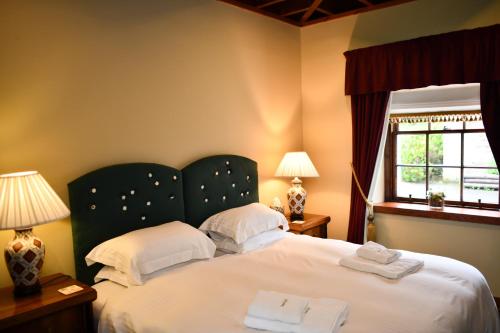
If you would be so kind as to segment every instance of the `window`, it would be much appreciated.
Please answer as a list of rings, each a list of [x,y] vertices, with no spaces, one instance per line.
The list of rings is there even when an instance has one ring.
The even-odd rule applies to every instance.
[[[449,113],[444,112],[421,114],[397,114],[391,115],[391,122],[387,139],[385,157],[385,191],[386,201],[417,202],[425,202],[428,190],[445,192],[446,205],[465,207],[499,208],[499,173],[485,134],[479,111],[466,111]]]

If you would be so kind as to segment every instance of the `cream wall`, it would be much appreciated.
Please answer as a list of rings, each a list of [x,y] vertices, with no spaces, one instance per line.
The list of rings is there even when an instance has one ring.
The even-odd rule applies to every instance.
[[[321,178],[305,181],[310,197],[307,210],[331,215],[334,221],[329,226],[329,237],[346,239],[347,235],[350,198],[350,166],[352,149],[351,140],[351,124],[349,100],[344,96],[345,64],[344,51],[422,36],[500,23],[500,0],[471,0],[420,0],[413,2],[373,12],[347,17],[301,29],[303,139],[304,145],[321,174]],[[387,246],[437,254],[464,260],[480,269],[485,275],[496,296],[500,296],[500,266],[497,261],[500,256],[500,227],[436,220],[377,214],[379,240]]]
[[[64,201],[68,201],[66,184],[84,173],[109,164],[137,161],[156,162],[180,168],[194,160],[212,154],[229,153],[245,155],[259,162],[261,201],[268,203],[275,194],[284,198],[288,184],[274,179],[273,173],[285,151],[301,149],[300,33],[299,28],[218,2],[201,0],[142,1],[12,1],[0,1],[0,173],[35,169],[40,171]],[[69,220],[36,227],[35,232],[46,242],[47,251],[43,274],[58,272],[74,274],[71,227]],[[0,266],[0,286],[11,284],[2,255]],[[5,244],[13,237],[13,231],[0,231],[0,244]]]

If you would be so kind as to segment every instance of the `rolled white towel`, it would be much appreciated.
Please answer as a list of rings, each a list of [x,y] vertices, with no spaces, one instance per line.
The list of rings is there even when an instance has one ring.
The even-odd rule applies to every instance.
[[[253,301],[248,308],[248,315],[258,318],[279,321],[290,324],[300,324],[302,321],[309,302],[309,299],[303,297],[281,293],[273,291],[264,291],[260,290],[257,293]]]
[[[360,257],[371,260],[375,261],[382,264],[388,264],[397,260],[401,256],[401,252],[396,250],[388,249],[382,245],[371,241],[369,241],[357,249],[356,254]]]
[[[336,333],[346,320],[349,312],[349,308],[346,302],[334,299],[322,298],[320,299],[311,299],[303,320],[302,324],[291,324],[278,321],[259,318],[248,315],[245,318],[244,323],[247,327],[275,332],[290,333]]]
[[[339,262],[340,265],[356,270],[364,272],[372,273],[391,279],[398,279],[406,275],[417,272],[422,267],[424,263],[422,260],[401,258],[389,264],[381,264],[367,259],[361,258],[356,255],[350,255],[352,256],[343,257]]]

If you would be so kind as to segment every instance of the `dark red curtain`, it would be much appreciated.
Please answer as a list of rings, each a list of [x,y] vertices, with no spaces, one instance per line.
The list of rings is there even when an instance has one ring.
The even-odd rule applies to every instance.
[[[482,82],[480,85],[481,112],[486,134],[498,168],[500,168],[500,81],[494,81],[490,82]]]
[[[384,116],[390,91],[417,88],[433,85],[441,85],[467,83],[481,83],[481,99],[483,119],[485,130],[498,166],[500,157],[500,90],[499,86],[500,76],[500,24],[492,26],[448,33],[350,51],[344,53],[347,59],[345,89],[346,95],[351,95],[353,139],[353,164],[358,175],[361,187],[367,194],[372,181],[378,149],[383,129]],[[351,201],[348,236],[348,241],[362,243],[364,238],[365,220],[365,205],[353,181],[351,188]]]
[[[355,95],[351,96],[352,120],[353,163],[353,165],[361,186],[365,194],[368,195],[373,176],[382,135],[384,128],[384,120],[390,92],[380,92],[371,94]],[[362,244],[364,240],[365,219],[366,205],[357,188],[353,177],[351,187],[351,201],[348,234],[347,240],[355,243]]]
[[[465,83],[478,83],[488,81],[500,81],[500,24],[469,30],[465,30],[430,36],[345,52],[346,60],[346,74],[345,91],[346,95],[351,95],[416,88],[432,85],[441,85]]]

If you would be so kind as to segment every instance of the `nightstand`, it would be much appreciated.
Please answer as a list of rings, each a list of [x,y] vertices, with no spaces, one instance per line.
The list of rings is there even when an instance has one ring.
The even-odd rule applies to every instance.
[[[14,332],[18,333],[23,332],[93,332],[92,301],[96,299],[97,294],[94,289],[66,275],[60,274],[54,274],[40,279],[42,287],[41,292],[27,296],[19,297],[14,296],[13,291],[13,287],[8,287],[0,289],[0,332],[4,333],[9,332]],[[75,284],[84,289],[69,295],[63,295],[56,290]]]
[[[302,224],[290,223],[290,215],[287,215],[287,219],[289,223],[289,231],[298,234],[302,234],[309,235],[314,237],[327,238],[327,224],[331,221],[330,216],[304,213],[304,223]]]

